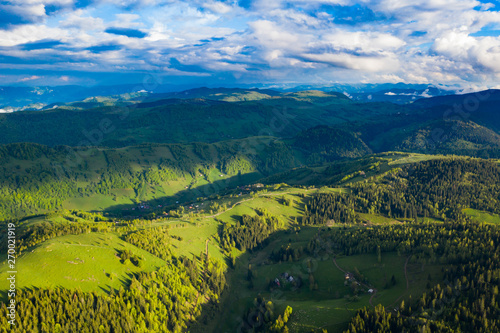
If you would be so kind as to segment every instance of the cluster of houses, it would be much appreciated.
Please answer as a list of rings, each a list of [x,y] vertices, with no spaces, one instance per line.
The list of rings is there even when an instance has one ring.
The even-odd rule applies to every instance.
[[[124,208],[123,211],[150,211],[163,208],[164,206],[167,207],[168,205],[167,203],[155,205],[153,205],[146,203],[139,203],[136,207],[128,208]],[[239,186],[236,187],[241,191],[236,196],[241,196],[245,194],[248,194],[256,189],[265,187],[260,183],[255,184]],[[183,206],[186,211],[190,210],[196,213],[199,210],[203,208],[204,203],[196,204],[192,203]],[[170,214],[164,211],[161,215],[168,216]],[[225,176],[223,173],[219,176]],[[179,204],[179,201],[176,201],[176,204]]]
[[[264,186],[264,185],[260,183],[255,184],[249,185],[237,186],[237,189],[241,190],[240,194],[238,195],[246,194],[251,193],[249,192],[256,190],[254,189],[263,188]]]
[[[136,207],[134,207],[130,210],[134,210],[133,211],[137,209],[138,210],[150,210],[152,208],[149,204],[145,203],[141,203]]]
[[[301,278],[299,277],[295,277],[290,274],[286,272],[285,272],[276,277],[272,283],[274,288],[275,287],[281,288],[287,286],[285,285],[290,285],[294,287],[299,288],[301,285]]]
[[[344,285],[346,285],[346,286],[350,283],[352,283],[358,286],[362,286],[361,285],[354,277],[351,273],[347,272],[346,274],[345,272],[345,278]],[[374,292],[374,289],[371,288],[366,291],[371,294],[372,293]]]

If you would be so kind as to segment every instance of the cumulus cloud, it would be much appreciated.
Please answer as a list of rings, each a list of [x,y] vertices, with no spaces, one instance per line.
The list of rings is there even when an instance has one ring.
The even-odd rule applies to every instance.
[[[432,51],[439,55],[446,57],[457,62],[469,63],[476,71],[491,71],[496,73],[500,73],[500,38],[488,37],[472,37],[465,32],[458,31],[454,31],[446,34],[435,41],[432,47]]]
[[[23,82],[35,80],[41,79],[41,77],[36,75],[31,75],[33,76],[26,77],[19,79],[19,82]]]
[[[226,14],[232,11],[234,7],[226,3],[218,1],[209,1],[205,3],[204,2],[203,7],[212,11],[218,14]]]
[[[45,7],[42,3],[36,4],[13,4],[8,2],[6,3],[0,3],[0,28],[6,28],[17,25],[37,22],[41,22],[45,16]]]
[[[399,61],[393,57],[365,56],[354,55],[346,53],[341,53],[335,54],[329,53],[327,54],[303,54],[304,58],[311,61],[327,63],[336,66],[349,69],[372,72],[391,72],[397,70],[399,67]]]
[[[0,1],[0,68],[13,68],[26,71],[26,78],[33,77],[28,69],[34,68],[57,72],[69,68],[83,72],[110,71],[118,70],[131,73],[147,70],[167,75],[178,75],[223,77],[232,76],[242,81],[260,82],[273,80],[291,82],[326,84],[339,81],[440,83],[470,85],[493,82],[500,77],[500,39],[493,29],[499,29],[500,13],[493,4],[486,1],[466,0],[301,0],[283,1],[256,0],[250,1],[215,0],[164,1],[156,0],[35,0],[15,1]],[[67,77],[60,74],[53,77]]]
[[[78,9],[76,11],[70,12],[63,16],[63,19],[59,21],[60,27],[62,28],[82,30],[104,30],[104,22],[102,18],[96,17],[91,16],[88,10]]]

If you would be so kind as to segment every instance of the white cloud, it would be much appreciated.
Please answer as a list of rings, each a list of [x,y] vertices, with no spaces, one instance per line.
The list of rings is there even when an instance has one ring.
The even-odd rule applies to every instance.
[[[478,1],[472,0],[435,0],[431,1],[425,0],[386,0],[382,1],[374,0],[364,0],[363,2],[380,11],[395,13],[405,13],[406,10],[411,11],[415,10],[422,11],[436,11],[440,10],[455,11],[462,11],[467,9],[471,9],[482,4]]]
[[[203,4],[203,7],[212,11],[218,14],[226,14],[232,11],[233,7],[225,3],[218,1],[210,1]]]
[[[22,25],[10,30],[0,32],[0,46],[4,46],[7,47],[47,39],[62,39],[66,37],[67,33],[64,29],[56,28],[52,28],[42,25],[31,24],[29,25]]]
[[[139,8],[143,6],[153,6],[165,3],[165,1],[159,0],[102,0],[102,2],[107,2],[105,3],[113,4],[118,6],[127,8],[128,7],[135,7]]]
[[[236,1],[199,0],[181,1],[139,0],[100,0],[85,9],[73,9],[74,0],[26,0],[9,2],[9,10],[37,23],[26,24],[5,28],[0,34],[0,55],[23,59],[47,59],[46,63],[37,64],[37,69],[60,70],[71,65],[74,69],[98,71],[120,69],[124,71],[159,70],[172,75],[207,75],[232,72],[243,80],[277,80],[289,82],[304,80],[313,82],[354,81],[436,83],[441,82],[471,85],[475,82],[494,82],[500,78],[500,39],[496,37],[476,37],[470,35],[500,22],[500,13],[492,10],[492,5],[473,0],[291,0],[253,0],[249,10],[240,7]],[[373,20],[356,22],[356,16],[347,14],[343,19],[353,18],[349,24],[335,23],[336,13],[323,11],[323,4],[347,6],[358,4],[368,12],[373,11]],[[25,50],[16,45],[44,40],[59,40],[65,45],[53,49]],[[145,38],[132,38],[104,33],[110,27],[139,29],[147,34]],[[171,57],[192,69],[182,70],[169,67]],[[64,9],[46,16],[45,5],[57,5]],[[13,64],[0,64],[2,68],[30,68],[29,63]],[[104,51],[88,51],[91,46],[104,46]],[[423,32],[411,37],[414,31]]]
[[[12,4],[2,4],[0,7],[1,10],[7,12],[17,15],[26,19],[29,21],[35,21],[41,18],[45,17],[45,7],[42,3],[30,4],[21,3],[17,4],[16,3]]]
[[[321,62],[344,68],[363,71],[374,72],[391,72],[396,71],[399,67],[399,62],[394,56],[382,57],[361,56],[344,53],[334,54],[330,53],[322,54],[307,54],[307,53],[302,56],[311,61]]]
[[[431,50],[439,55],[444,56],[452,60],[469,64],[478,71],[492,71],[496,73],[500,73],[500,38],[496,37],[473,37],[462,31],[454,31],[446,34],[442,37],[435,40]]]
[[[35,80],[41,79],[42,77],[34,75],[31,76],[27,77],[26,77],[19,79],[19,82],[23,82]]]
[[[293,33],[268,20],[259,20],[250,23],[249,25],[253,31],[253,37],[257,39],[259,45],[272,49],[278,49],[285,50],[289,49],[298,50],[308,37],[303,34]]]
[[[141,20],[141,16],[137,14],[121,13],[120,14],[116,14],[116,20],[112,22],[111,21],[108,25],[113,27],[128,28],[137,28],[142,26],[142,22],[136,22]]]
[[[74,4],[74,0],[16,0],[10,0],[9,2],[13,3],[13,4],[32,5],[37,5],[41,4],[46,5],[53,5],[66,6]]]
[[[78,9],[65,15],[64,19],[59,21],[61,27],[66,28],[74,28],[83,31],[87,31],[104,30],[105,27],[103,19],[96,17],[92,17],[87,10]]]
[[[403,47],[406,43],[402,40],[392,35],[386,33],[368,32],[360,32],[362,31],[352,32],[343,30],[339,30],[334,33],[325,35],[324,38],[319,41],[319,43],[324,43],[336,49],[355,50],[359,50],[364,53],[378,52],[391,51]]]

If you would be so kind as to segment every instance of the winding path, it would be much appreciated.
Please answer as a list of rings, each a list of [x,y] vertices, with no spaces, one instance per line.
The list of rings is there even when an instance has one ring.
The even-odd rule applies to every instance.
[[[412,255],[408,256],[405,262],[404,269],[405,278],[406,282],[406,290],[409,290],[409,281],[407,271],[407,266],[411,256]],[[392,308],[405,296],[406,292],[405,292],[388,307],[391,308]]]
[[[371,289],[373,289],[373,292],[369,300],[369,304],[373,307],[374,307],[373,302],[372,304],[373,299],[376,295],[377,291],[377,289],[372,288],[366,284],[359,282],[358,283],[366,288]],[[349,274],[351,275],[353,274],[347,271],[346,271],[340,267],[336,261],[336,258],[333,258],[333,262],[337,268],[345,274]]]
[[[409,282],[407,272],[407,265],[409,260],[411,256],[411,255],[407,257],[404,267],[404,271],[406,283],[406,288],[408,291],[409,287]]]

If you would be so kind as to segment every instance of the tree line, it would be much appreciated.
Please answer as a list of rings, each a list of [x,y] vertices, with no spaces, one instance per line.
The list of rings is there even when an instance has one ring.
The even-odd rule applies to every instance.
[[[284,227],[285,223],[281,219],[270,214],[264,209],[258,211],[259,215],[251,216],[246,214],[241,216],[241,220],[235,224],[227,223],[222,223],[219,229],[219,236],[220,242],[223,248],[229,251],[233,248],[237,248],[242,251],[249,249],[253,249],[261,245],[269,236],[273,232]]]

